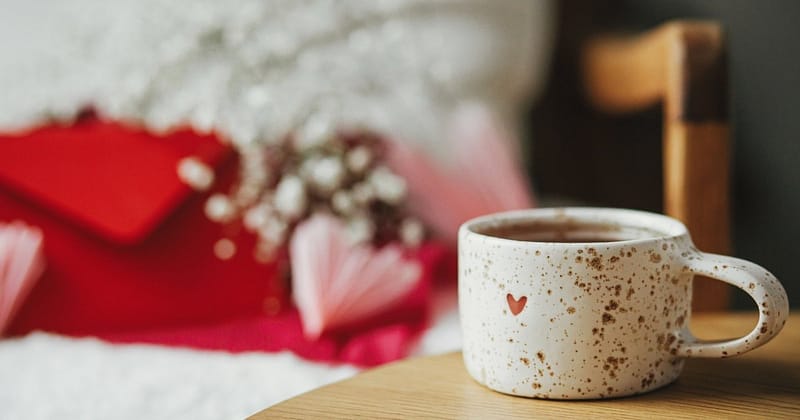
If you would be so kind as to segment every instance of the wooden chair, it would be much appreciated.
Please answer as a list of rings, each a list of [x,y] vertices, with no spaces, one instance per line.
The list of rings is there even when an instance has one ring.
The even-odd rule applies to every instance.
[[[729,161],[730,157],[726,60],[722,30],[717,23],[704,21],[674,21],[641,35],[620,37],[602,37],[591,39],[583,50],[583,75],[590,101],[600,110],[617,113],[628,113],[647,108],[659,102],[663,104],[663,192],[664,212],[683,221],[689,229],[698,248],[706,252],[730,253]],[[695,310],[724,310],[729,305],[729,288],[721,282],[697,277],[694,291]]]

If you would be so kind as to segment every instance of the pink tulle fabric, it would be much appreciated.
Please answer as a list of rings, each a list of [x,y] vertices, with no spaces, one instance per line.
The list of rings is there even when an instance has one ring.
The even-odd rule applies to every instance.
[[[340,220],[326,214],[316,214],[296,227],[290,243],[290,255],[293,279],[293,298],[300,315],[305,336],[310,339],[316,339],[325,331],[360,321],[389,309],[411,292],[420,278],[421,268],[418,262],[405,259],[401,246],[390,244],[378,249],[368,245],[349,245],[345,227]]]
[[[533,207],[535,203],[524,173],[515,157],[514,147],[516,143],[499,125],[485,107],[475,104],[470,104],[459,109],[452,120],[450,134],[447,138],[447,150],[452,151],[453,167],[445,168],[434,162],[430,158],[399,141],[391,142],[388,155],[390,167],[407,180],[412,212],[420,217],[441,237],[448,242],[455,243],[459,226],[464,222],[480,215],[509,210]]]
[[[20,222],[13,222],[9,224],[0,223],[0,335],[4,332],[15,314],[40,276],[44,268],[43,241],[42,233],[38,229],[32,228]]]

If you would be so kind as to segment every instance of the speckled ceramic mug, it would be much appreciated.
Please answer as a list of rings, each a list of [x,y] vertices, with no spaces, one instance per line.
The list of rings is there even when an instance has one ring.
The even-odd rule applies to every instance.
[[[480,217],[463,224],[459,233],[459,303],[463,340],[463,360],[470,375],[480,383],[499,392],[521,396],[554,399],[590,399],[627,396],[656,389],[674,381],[682,370],[684,357],[724,358],[744,353],[768,342],[784,326],[789,312],[787,297],[781,284],[765,268],[741,259],[700,252],[695,248],[684,225],[675,219],[652,213],[619,209],[589,208],[560,208],[523,210]],[[694,275],[708,276],[741,288],[757,302],[760,312],[758,325],[746,336],[728,341],[704,342],[694,338],[688,328]],[[563,242],[512,239],[486,233],[539,225],[561,230]],[[569,242],[571,233],[588,229],[605,242]]]

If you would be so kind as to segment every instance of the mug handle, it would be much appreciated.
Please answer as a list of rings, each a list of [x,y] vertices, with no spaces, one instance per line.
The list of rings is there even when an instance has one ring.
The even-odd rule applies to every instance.
[[[759,311],[759,321],[750,333],[737,339],[722,341],[704,341],[696,339],[687,329],[683,332],[685,344],[679,348],[677,354],[684,357],[723,358],[738,355],[759,347],[773,338],[785,325],[789,312],[788,298],[783,287],[773,275],[761,266],[748,261],[732,257],[706,253],[694,253],[686,260],[684,271],[716,279],[738,287],[746,292],[757,303]]]

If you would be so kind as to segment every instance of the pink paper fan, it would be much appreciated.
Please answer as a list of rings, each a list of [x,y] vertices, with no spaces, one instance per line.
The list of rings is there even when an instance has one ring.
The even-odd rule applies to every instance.
[[[293,298],[300,314],[305,335],[310,339],[316,339],[325,331],[360,321],[389,308],[398,302],[412,290],[419,279],[421,272],[420,264],[404,259],[400,246],[388,245],[379,250],[367,245],[350,245],[342,222],[332,216],[324,214],[316,214],[295,228],[290,244],[290,255],[293,279]]]
[[[496,212],[533,207],[534,200],[523,171],[514,157],[514,141],[495,121],[485,107],[473,104],[461,107],[454,115],[447,146],[453,153],[454,160],[452,168],[446,168],[433,162],[424,154],[412,149],[400,141],[390,142],[388,160],[393,170],[407,180],[412,211],[430,225],[437,234],[450,242],[455,242],[459,225],[473,217]]]
[[[0,335],[4,332],[44,269],[44,258],[42,246],[43,240],[42,233],[38,229],[32,228],[20,222],[14,222],[10,224],[0,224]]]
[[[524,172],[515,156],[518,156],[518,142],[501,127],[486,108],[476,104],[469,104],[458,109],[451,123],[450,144],[455,155],[455,174],[458,180],[463,182],[484,208],[483,212],[491,212],[527,208],[535,204]]]

